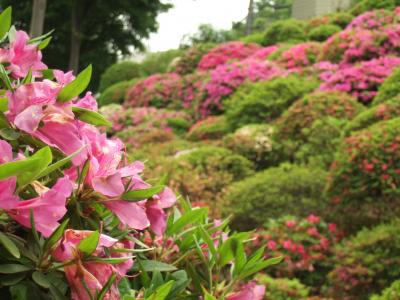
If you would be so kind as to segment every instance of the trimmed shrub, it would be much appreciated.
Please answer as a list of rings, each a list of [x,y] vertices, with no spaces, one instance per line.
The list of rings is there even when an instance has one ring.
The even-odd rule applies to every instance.
[[[379,104],[376,106],[374,106],[363,112],[358,115],[352,120],[344,127],[344,134],[347,136],[351,134],[352,132],[364,129],[372,125],[381,121],[389,120],[398,117],[400,114],[400,97],[396,97],[384,103]]]
[[[254,162],[257,169],[263,169],[269,166],[275,165],[277,164],[276,153],[276,146],[272,138],[275,130],[272,126],[264,124],[249,124],[235,131],[235,133],[228,135],[224,138],[224,143],[226,147]]]
[[[316,62],[319,55],[321,51],[321,44],[313,42],[307,42],[309,43],[304,43],[296,45],[285,51],[281,55],[277,60],[280,65],[287,69],[292,70],[301,70],[301,68],[306,67],[312,65]]]
[[[228,127],[224,116],[212,116],[198,122],[191,127],[187,135],[187,138],[194,141],[216,139],[221,139],[228,131]]]
[[[311,29],[309,33],[308,34],[309,39],[313,41],[322,42],[326,41],[328,38],[342,30],[342,28],[336,25],[328,24],[324,25],[321,25],[315,28]]]
[[[269,59],[268,58],[280,48],[280,46],[276,45],[272,45],[274,46],[265,47],[258,50],[252,55],[248,58],[250,59],[263,60]]]
[[[201,59],[208,51],[215,46],[212,44],[198,44],[191,48],[186,51],[183,55],[178,58],[176,62],[171,65],[171,71],[175,72],[181,75],[190,74],[196,71],[198,65]]]
[[[284,20],[275,22],[270,25],[267,29],[264,34],[264,40],[263,45],[265,46],[274,45],[280,43],[288,42],[295,43],[302,42],[307,40],[305,29],[305,22],[297,20],[291,19],[287,19],[289,20]]]
[[[112,85],[103,91],[98,98],[98,100],[99,106],[103,106],[111,104],[123,104],[126,98],[127,90],[135,84],[137,80],[133,80],[129,81],[123,81]]]
[[[380,30],[384,27],[391,24],[396,23],[398,18],[397,14],[392,11],[385,10],[381,9],[381,10],[368,11],[360,15],[354,19],[352,21],[347,27],[346,29],[359,29],[376,30],[374,29]]]
[[[344,29],[353,19],[355,17],[351,14],[346,12],[339,12],[329,15],[330,21],[331,24],[336,25]]]
[[[318,86],[318,82],[312,78],[302,77],[294,75],[276,78],[272,80],[248,85],[239,90],[225,102],[226,108],[226,115],[229,126],[233,129],[239,128],[247,124],[264,123],[275,119],[281,115],[293,102],[310,92]]]
[[[289,214],[302,217],[306,216],[311,212],[323,209],[324,198],[322,193],[327,175],[325,171],[317,169],[309,169],[305,167],[293,165],[281,165],[283,166],[268,169],[244,180],[236,183],[229,187],[224,203],[224,211],[225,215],[234,214],[234,222],[232,223],[236,228],[253,229],[263,224],[269,220],[267,219],[280,217],[284,214]]]
[[[396,68],[389,77],[387,77],[383,84],[379,87],[378,92],[376,96],[373,101],[373,104],[378,104],[390,100],[394,97],[400,95],[400,68]]]
[[[262,45],[264,40],[264,34],[261,32],[257,32],[252,34],[241,38],[240,40],[245,43],[254,43]]]
[[[333,265],[330,261],[335,245],[342,239],[342,234],[333,223],[327,224],[321,217],[311,214],[305,218],[299,218],[291,216],[285,216],[278,219],[268,220],[265,226],[265,229],[259,230],[255,233],[255,239],[252,246],[257,247],[263,245],[267,245],[266,254],[267,257],[274,257],[283,256],[283,262],[273,267],[269,272],[271,276],[280,278],[284,277],[295,278],[299,280],[304,284],[313,288],[314,295],[324,285],[328,273],[333,269]]]
[[[275,138],[282,143],[284,156],[291,158],[298,152],[300,148],[307,144],[312,131],[313,124],[317,121],[329,117],[341,120],[350,120],[363,110],[363,106],[353,97],[345,93],[337,92],[317,92],[306,96],[293,104],[283,115],[277,122],[277,133]],[[322,138],[331,138],[333,137],[323,135]],[[322,141],[318,142],[323,144],[330,141]],[[321,153],[327,149],[320,148]]]
[[[392,10],[396,7],[396,0],[378,0],[380,1],[372,0],[361,0],[352,8],[350,12],[354,15],[359,15],[365,12],[377,9],[381,9]]]
[[[333,203],[331,211],[334,212],[335,220],[350,232],[357,230],[365,226],[372,226],[377,223],[387,221],[399,214],[400,208],[398,200],[400,192],[400,158],[400,117],[396,119],[380,122],[364,130],[355,132],[343,141],[336,155],[330,171],[327,189],[328,195]],[[353,217],[348,218],[349,214]]]
[[[106,69],[106,70],[101,76],[99,90],[99,92],[103,92],[109,87],[117,83],[124,81],[129,81],[135,78],[141,77],[142,75],[141,69],[139,64],[134,62],[128,61],[123,61],[125,62],[120,62],[113,65]]]
[[[263,300],[295,300],[302,299],[308,297],[310,292],[309,288],[302,284],[299,280],[295,279],[281,278],[273,278],[266,275],[260,275],[256,277],[256,280],[259,284],[263,284],[266,288],[266,293]]]
[[[395,281],[379,295],[375,295],[370,298],[370,300],[399,300],[400,298],[400,280],[397,280]]]
[[[172,49],[165,51],[152,53],[148,53],[140,65],[143,71],[144,75],[148,76],[159,73],[165,73],[170,71],[169,68],[173,60],[179,57],[184,53],[184,49]]]
[[[387,224],[382,224],[371,229],[365,229],[357,233],[357,235],[346,240],[342,244],[337,246],[333,257],[335,261],[335,267],[328,277],[329,283],[329,294],[335,299],[350,299],[361,300],[368,299],[371,294],[379,292],[385,287],[389,286],[392,282],[398,279],[400,275],[400,269],[394,266],[400,265],[400,236],[398,233],[400,225],[399,219],[396,219]]]

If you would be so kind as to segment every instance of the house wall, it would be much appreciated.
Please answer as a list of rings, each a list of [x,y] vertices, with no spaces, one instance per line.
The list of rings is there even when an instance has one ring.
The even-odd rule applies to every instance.
[[[293,0],[292,17],[298,19],[306,19],[326,14],[335,12],[347,8],[350,4],[350,0]]]

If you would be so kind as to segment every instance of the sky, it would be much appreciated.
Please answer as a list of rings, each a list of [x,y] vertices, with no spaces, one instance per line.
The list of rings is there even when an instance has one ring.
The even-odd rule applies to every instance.
[[[162,51],[179,47],[181,39],[184,35],[196,32],[199,24],[211,24],[218,29],[229,29],[234,21],[238,21],[242,20],[246,17],[249,0],[171,0],[170,3],[174,4],[174,8],[170,9],[169,11],[158,16],[159,29],[157,33],[152,34],[149,39],[145,44],[151,52]]]

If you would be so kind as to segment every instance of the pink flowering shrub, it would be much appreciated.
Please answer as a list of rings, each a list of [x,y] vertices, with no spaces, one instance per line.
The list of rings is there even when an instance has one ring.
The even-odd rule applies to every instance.
[[[128,91],[126,96],[125,107],[129,107],[152,106],[160,108],[171,106],[177,98],[177,92],[181,83],[181,79],[180,75],[173,73],[168,73],[164,74],[155,74],[143,80],[138,82],[130,89]]]
[[[249,59],[261,60],[265,60],[272,54],[279,49],[279,46],[277,45],[272,45],[274,46],[265,47],[260,49],[255,52],[250,57],[249,55]]]
[[[164,179],[152,178],[151,183],[143,178],[144,165],[141,161],[128,162],[125,144],[119,138],[108,138],[103,128],[112,125],[97,109],[97,103],[90,92],[85,92],[91,78],[91,65],[76,76],[57,70],[48,70],[41,60],[41,50],[48,41],[43,37],[31,40],[26,33],[10,29],[11,7],[0,13],[0,25],[4,47],[0,49],[2,74],[0,86],[3,92],[0,101],[0,243],[1,247],[0,264],[1,282],[0,293],[4,299],[33,299],[114,300],[130,298],[155,299],[161,294],[172,298],[191,297],[235,297],[246,279],[268,266],[280,262],[279,257],[268,261],[256,254],[241,260],[241,269],[228,276],[230,264],[237,265],[236,257],[243,257],[244,249],[229,250],[227,243],[243,244],[247,236],[230,235],[225,220],[215,224],[208,221],[208,209],[195,209],[187,202],[182,202],[182,208],[176,207],[174,217],[167,212],[178,201],[173,191],[165,185]],[[145,239],[149,236],[154,240],[167,238],[180,247],[175,260],[171,266],[152,256],[154,249],[146,246]],[[155,124],[158,116],[162,128],[169,113],[147,108],[130,115],[132,124],[143,123],[147,117]],[[263,297],[264,289],[251,285],[259,300]],[[188,256],[188,250],[200,247],[201,251]],[[194,271],[189,269],[187,258],[190,266],[196,264]],[[157,83],[146,83],[154,89]],[[151,280],[142,281],[142,275]],[[140,99],[145,102],[153,98]],[[161,270],[166,277],[159,276]]]
[[[265,229],[257,231],[254,235],[255,240],[252,245],[257,246],[266,243],[267,247],[265,253],[267,257],[276,255],[283,256],[283,263],[273,268],[268,274],[278,278],[285,277],[296,278],[306,285],[316,287],[321,287],[324,282],[327,272],[331,267],[329,260],[335,246],[342,238],[342,234],[335,224],[331,223],[326,223],[321,217],[311,214],[307,218],[301,219],[294,217],[288,216],[272,220],[266,224]]]
[[[399,22],[399,16],[398,11],[394,12],[381,9],[383,10],[379,10],[369,11],[364,13],[356,17],[345,29],[363,29],[372,30],[381,29],[386,26]]]
[[[200,117],[198,110],[198,105],[203,102],[207,95],[207,91],[205,87],[206,83],[209,79],[209,72],[197,72],[195,73],[186,75],[182,77],[181,85],[177,92],[177,96],[180,102],[180,104],[184,109],[189,110],[196,119]],[[175,106],[179,106],[178,104]]]
[[[198,70],[209,70],[214,69],[219,66],[225,64],[229,62],[238,60],[242,60],[250,56],[255,53],[260,47],[256,44],[247,44],[240,42],[235,41],[221,44],[212,49],[206,54],[203,56],[198,65]]]
[[[396,67],[400,65],[400,58],[392,57],[385,57],[373,60],[354,65],[345,65],[339,66],[335,72],[335,67],[331,67],[328,71],[320,73],[320,78],[322,82],[319,90],[326,91],[341,91],[346,92],[359,99],[359,101],[366,104],[370,103],[377,93],[379,87],[392,72]]]
[[[223,107],[223,99],[235,92],[240,86],[246,82],[254,82],[268,80],[283,73],[283,71],[275,64],[271,62],[263,62],[251,59],[237,62],[220,66],[211,72],[211,77],[205,87],[207,91],[208,95],[204,102],[199,105],[199,109],[202,116],[206,116],[210,114],[220,112]]]
[[[280,56],[277,61],[283,68],[295,70],[301,70],[301,68],[306,67],[312,65],[316,62],[318,57],[321,50],[321,45],[318,43],[310,42],[296,45],[289,49],[283,52]]]

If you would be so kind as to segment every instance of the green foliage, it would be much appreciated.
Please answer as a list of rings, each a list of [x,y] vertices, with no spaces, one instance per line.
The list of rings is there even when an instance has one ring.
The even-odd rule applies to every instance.
[[[210,43],[217,44],[227,42],[235,39],[236,35],[235,30],[223,30],[214,28],[212,24],[199,24],[198,28],[196,33],[184,36],[181,42],[181,47],[191,47],[200,44],[205,44]]]
[[[111,104],[121,104],[125,101],[127,90],[134,85],[137,80],[132,80],[130,81],[125,81],[119,82],[110,86],[102,92],[98,98],[98,102],[99,106],[103,106]]]
[[[350,299],[361,300],[368,299],[371,294],[379,292],[400,277],[400,269],[393,267],[400,263],[400,237],[398,233],[400,223],[399,219],[394,219],[389,223],[380,225],[371,229],[365,229],[359,232],[354,236],[345,241],[336,248],[334,257],[335,263],[335,267],[328,277],[329,281],[329,294],[335,299]]]
[[[393,71],[392,75],[388,77],[380,87],[376,96],[373,101],[373,104],[377,104],[382,103],[391,99],[394,97],[398,96],[400,93],[400,68],[398,68]]]
[[[354,231],[365,226],[372,226],[377,223],[390,220],[400,212],[398,203],[400,178],[400,162],[397,158],[400,147],[400,117],[392,120],[380,122],[364,130],[355,132],[349,137],[344,140],[335,156],[335,160],[331,168],[327,190],[332,202],[332,217],[348,231]],[[346,216],[352,215],[351,220]]]
[[[205,44],[198,44],[194,46],[186,51],[178,58],[176,62],[174,60],[170,67],[172,71],[182,75],[190,74],[194,72],[197,68],[198,64],[203,56],[205,54],[216,45],[211,43],[207,43]]]
[[[223,137],[229,130],[226,120],[225,116],[212,116],[198,122],[191,127],[186,137],[190,140],[196,141],[200,140],[219,139]]]
[[[276,218],[284,214],[289,214],[304,217],[313,212],[317,212],[323,208],[324,199],[322,192],[325,184],[326,172],[317,168],[309,169],[305,167],[293,165],[281,165],[283,166],[268,169],[251,177],[245,179],[230,186],[227,192],[224,203],[224,215],[234,214],[233,227],[245,229],[253,229],[263,224],[271,218]]]
[[[129,61],[123,61],[125,62],[120,62],[112,65],[108,68],[106,70],[101,76],[99,90],[99,92],[103,92],[114,84],[119,83],[125,81],[129,81],[142,75],[141,72],[140,65],[137,63]]]
[[[257,281],[261,284],[265,285],[266,289],[266,294],[264,298],[266,300],[296,300],[305,298],[309,296],[310,289],[302,284],[299,280],[295,279],[281,278],[273,278],[266,275],[261,275],[257,277]]]
[[[295,101],[316,88],[318,84],[314,78],[302,77],[295,75],[290,76],[277,78],[273,80],[246,85],[231,96],[226,102],[226,115],[229,126],[233,129],[239,128],[247,124],[262,123],[274,120],[278,117]]]
[[[352,2],[355,4],[350,11],[353,15],[359,15],[365,12],[377,9],[381,9],[394,10],[394,9],[398,3],[396,3],[396,0],[378,0],[380,1],[372,0],[356,0]]]
[[[257,32],[250,35],[245,36],[240,39],[242,42],[249,43],[263,44],[264,40],[264,34],[261,32]]]
[[[326,25],[322,25],[315,28],[311,30],[308,34],[309,39],[313,41],[323,42],[324,41],[334,34],[342,30],[340,26],[335,25],[327,24]]]
[[[374,295],[369,299],[372,300],[399,300],[400,298],[400,280],[395,280],[390,286],[383,290],[381,294],[379,295]]]
[[[396,97],[385,102],[372,107],[365,111],[359,114],[344,127],[344,133],[347,137],[349,135],[354,131],[356,131],[364,129],[378,122],[395,118],[400,115],[400,97]]]
[[[172,49],[166,51],[151,53],[147,54],[145,58],[140,65],[143,75],[150,75],[158,73],[165,73],[169,71],[169,67],[173,61],[175,59],[181,56],[185,51],[181,49]]]
[[[344,29],[353,19],[354,17],[353,15],[347,12],[339,12],[329,15],[330,21],[331,24],[336,25]]]
[[[293,42],[297,43],[299,42],[306,41],[307,37],[305,31],[305,23],[302,21],[291,19],[287,19],[289,20],[284,20],[275,22],[270,25],[267,29],[264,34],[264,38],[263,45],[266,46],[272,45],[285,42]]]

